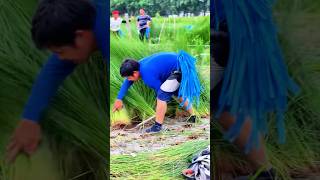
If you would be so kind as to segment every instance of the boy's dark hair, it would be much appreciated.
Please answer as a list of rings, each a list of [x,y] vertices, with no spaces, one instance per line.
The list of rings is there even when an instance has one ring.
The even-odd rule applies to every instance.
[[[39,4],[35,13],[32,20],[32,26],[31,30],[32,38],[34,42],[38,48],[46,48],[51,46],[74,45],[75,34],[76,30],[88,30],[93,29],[95,22],[95,18],[96,14],[95,7],[87,0],[42,0]]]
[[[139,71],[140,67],[139,61],[138,63],[136,60],[130,59],[126,59],[121,65],[120,69],[120,73],[122,77],[125,77],[132,76],[134,71]]]

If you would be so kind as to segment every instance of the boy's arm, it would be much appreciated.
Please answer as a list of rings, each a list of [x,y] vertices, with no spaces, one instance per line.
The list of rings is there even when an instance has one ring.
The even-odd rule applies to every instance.
[[[111,30],[112,25],[111,20],[112,22],[112,18],[111,17],[109,22],[111,23],[109,23],[110,27]]]
[[[126,79],[122,85],[118,93],[117,99],[120,100],[124,99],[123,98],[126,94],[128,90],[133,83],[133,81],[130,81]]]
[[[48,104],[50,99],[55,93],[57,89],[64,79],[72,72],[77,65],[70,62],[61,61],[56,55],[52,55],[42,69],[38,77],[33,86],[31,94],[27,103],[25,107],[24,112],[22,117],[23,119],[17,126],[7,147],[7,151],[6,160],[12,163],[19,152],[23,151],[29,155],[32,155],[36,150],[38,145],[41,140],[41,128],[38,123],[40,115],[42,111]]]
[[[147,24],[149,28],[152,20],[152,19],[149,15],[148,17]]]
[[[139,18],[138,16],[136,23],[136,27],[139,28]]]
[[[42,111],[46,108],[49,103],[50,99],[54,96],[57,90],[62,83],[69,74],[73,71],[76,66],[77,65],[73,63],[68,61],[63,61],[59,59],[56,55],[52,55],[47,62],[43,67],[40,72],[34,84],[30,95],[24,110],[22,118],[36,122],[38,122]]]

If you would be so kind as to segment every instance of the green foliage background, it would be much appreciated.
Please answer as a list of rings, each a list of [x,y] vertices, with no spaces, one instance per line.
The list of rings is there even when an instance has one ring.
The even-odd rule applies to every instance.
[[[154,16],[157,14],[162,15],[160,16],[165,16],[173,14],[178,14],[183,12],[186,13],[192,13],[196,15],[197,15],[202,11],[209,11],[210,7],[210,0],[142,0],[138,1],[132,0],[111,0],[110,3],[110,7],[111,11],[114,10],[118,10],[122,13],[128,13],[129,15],[133,15],[135,16],[139,14],[139,10],[140,8],[144,8],[147,14]]]

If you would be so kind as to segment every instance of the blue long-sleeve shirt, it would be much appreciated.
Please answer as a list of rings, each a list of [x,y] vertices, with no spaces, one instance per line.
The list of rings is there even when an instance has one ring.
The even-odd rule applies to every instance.
[[[215,27],[216,29],[217,24],[220,22],[224,21],[226,18],[225,11],[224,13],[224,8],[222,2],[222,0],[214,0],[214,3],[212,4],[213,8],[212,7],[213,11],[214,18],[212,18],[213,22],[214,29]]]
[[[140,67],[139,71],[141,76],[142,81],[149,87],[155,90],[156,94],[158,92],[162,83],[167,80],[167,79],[173,71],[177,70],[178,66],[178,55],[177,53],[165,52],[160,52],[162,53],[157,53],[142,59],[139,61]],[[129,81],[128,79],[125,79],[124,82],[121,87],[118,94],[117,99],[123,99],[131,85],[133,84],[133,81]]]
[[[47,62],[43,67],[40,72],[32,88],[31,93],[27,102],[23,113],[22,118],[38,122],[40,118],[42,112],[48,105],[50,100],[55,94],[59,87],[66,78],[67,76],[71,74],[77,65],[72,62],[59,59],[57,55],[53,54],[49,58]],[[103,0],[95,0],[96,10],[96,20],[94,30],[97,45],[102,54],[105,61],[107,60],[108,49],[107,46],[108,37],[107,28],[108,20],[106,11],[107,7],[106,5],[107,3]]]

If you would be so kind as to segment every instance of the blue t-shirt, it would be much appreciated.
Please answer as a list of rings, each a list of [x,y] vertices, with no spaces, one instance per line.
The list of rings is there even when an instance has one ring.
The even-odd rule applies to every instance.
[[[143,15],[142,17],[141,15],[137,17],[137,20],[139,25],[139,29],[142,29],[146,27],[144,26],[146,26],[148,21],[151,21],[151,17],[147,15]]]
[[[162,83],[167,80],[167,79],[171,74],[173,71],[177,70],[178,66],[178,55],[177,53],[167,52],[160,52],[162,53],[157,53],[142,59],[139,62],[140,66],[140,70],[139,70],[141,77],[142,81],[149,87],[155,90],[157,94],[159,90]],[[133,84],[133,81],[128,81],[130,80],[125,79],[124,82],[121,87],[118,94],[117,99],[123,99],[131,85]]]
[[[40,72],[32,88],[31,94],[27,102],[23,114],[21,118],[31,120],[36,122],[39,121],[42,111],[47,107],[50,100],[55,94],[59,87],[69,74],[71,74],[77,65],[72,62],[59,59],[57,55],[53,54],[49,58],[47,62],[43,67]],[[107,32],[107,22],[108,20],[106,10],[107,9],[105,0],[95,0],[96,10],[97,15],[94,30],[93,29],[97,43],[97,45],[102,54],[105,61],[107,60],[107,56],[108,52],[107,43],[108,39]]]

